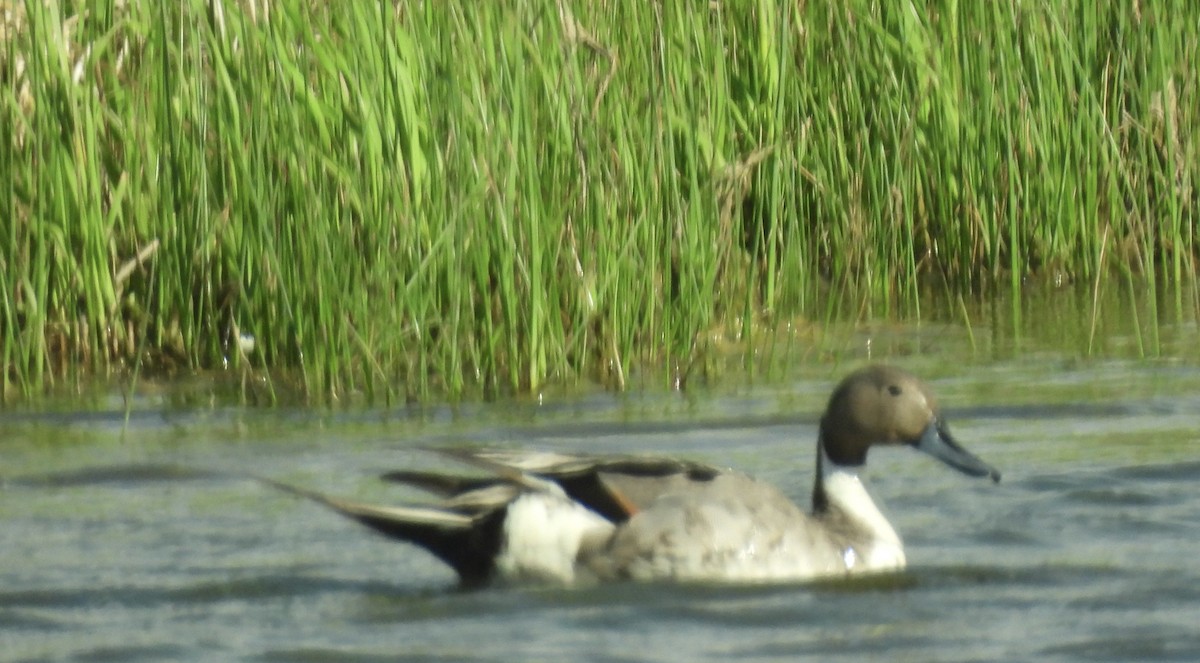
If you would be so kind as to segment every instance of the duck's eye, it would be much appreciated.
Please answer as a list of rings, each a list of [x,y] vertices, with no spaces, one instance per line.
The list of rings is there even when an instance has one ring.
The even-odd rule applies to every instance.
[[[897,385],[892,384],[887,387],[888,392],[893,396],[898,396],[902,393],[902,389]]]

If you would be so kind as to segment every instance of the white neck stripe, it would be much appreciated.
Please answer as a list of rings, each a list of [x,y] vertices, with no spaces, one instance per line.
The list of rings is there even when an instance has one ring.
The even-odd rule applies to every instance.
[[[822,448],[822,480],[827,501],[867,530],[873,545],[884,544],[898,547],[902,544],[894,529],[880,511],[859,478],[856,467],[839,465],[830,460]]]

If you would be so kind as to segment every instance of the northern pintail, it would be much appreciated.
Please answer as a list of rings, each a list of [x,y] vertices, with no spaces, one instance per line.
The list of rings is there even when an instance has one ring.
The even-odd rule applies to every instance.
[[[872,445],[911,446],[966,474],[1000,481],[1000,472],[961,447],[950,435],[928,386],[910,374],[894,367],[872,366],[851,373],[835,389],[820,423],[811,512],[806,513],[779,489],[745,474],[689,460],[637,455],[583,455],[540,452],[488,451],[442,452],[487,471],[483,477],[408,470],[386,473],[382,478],[427,490],[444,498],[433,506],[385,506],[342,499],[270,480],[272,485],[317,501],[388,536],[420,545],[454,568],[465,586],[494,581],[536,581],[568,584],[592,580],[784,581],[901,569],[907,564],[900,537],[875,505],[859,476]]]

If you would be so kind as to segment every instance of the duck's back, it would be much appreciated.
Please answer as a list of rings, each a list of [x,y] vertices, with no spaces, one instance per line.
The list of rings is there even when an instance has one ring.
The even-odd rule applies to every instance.
[[[845,571],[841,551],[818,520],[812,518],[776,487],[739,473],[721,473],[707,481],[692,481],[663,493],[617,528],[611,539],[600,549],[581,551],[581,564],[600,578],[673,579],[736,581],[799,579]]]

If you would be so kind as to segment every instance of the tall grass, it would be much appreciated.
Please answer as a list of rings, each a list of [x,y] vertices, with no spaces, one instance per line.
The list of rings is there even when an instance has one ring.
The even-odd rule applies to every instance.
[[[1099,288],[1174,285],[1173,316],[1194,315],[1197,244],[1199,9],[1192,3],[1064,3],[688,2],[353,2],[195,0],[155,3],[30,1],[4,4],[0,102],[0,372],[4,397],[95,374],[229,369],[253,393],[270,399],[281,385],[330,400],[361,392],[379,400],[540,389],[546,382],[586,377],[620,388],[638,365],[661,366],[666,380],[687,381],[719,338],[749,338],[798,315],[825,321],[862,317],[919,317],[929,292],[955,300],[1003,294],[1018,322],[1025,278],[1073,280]]]

